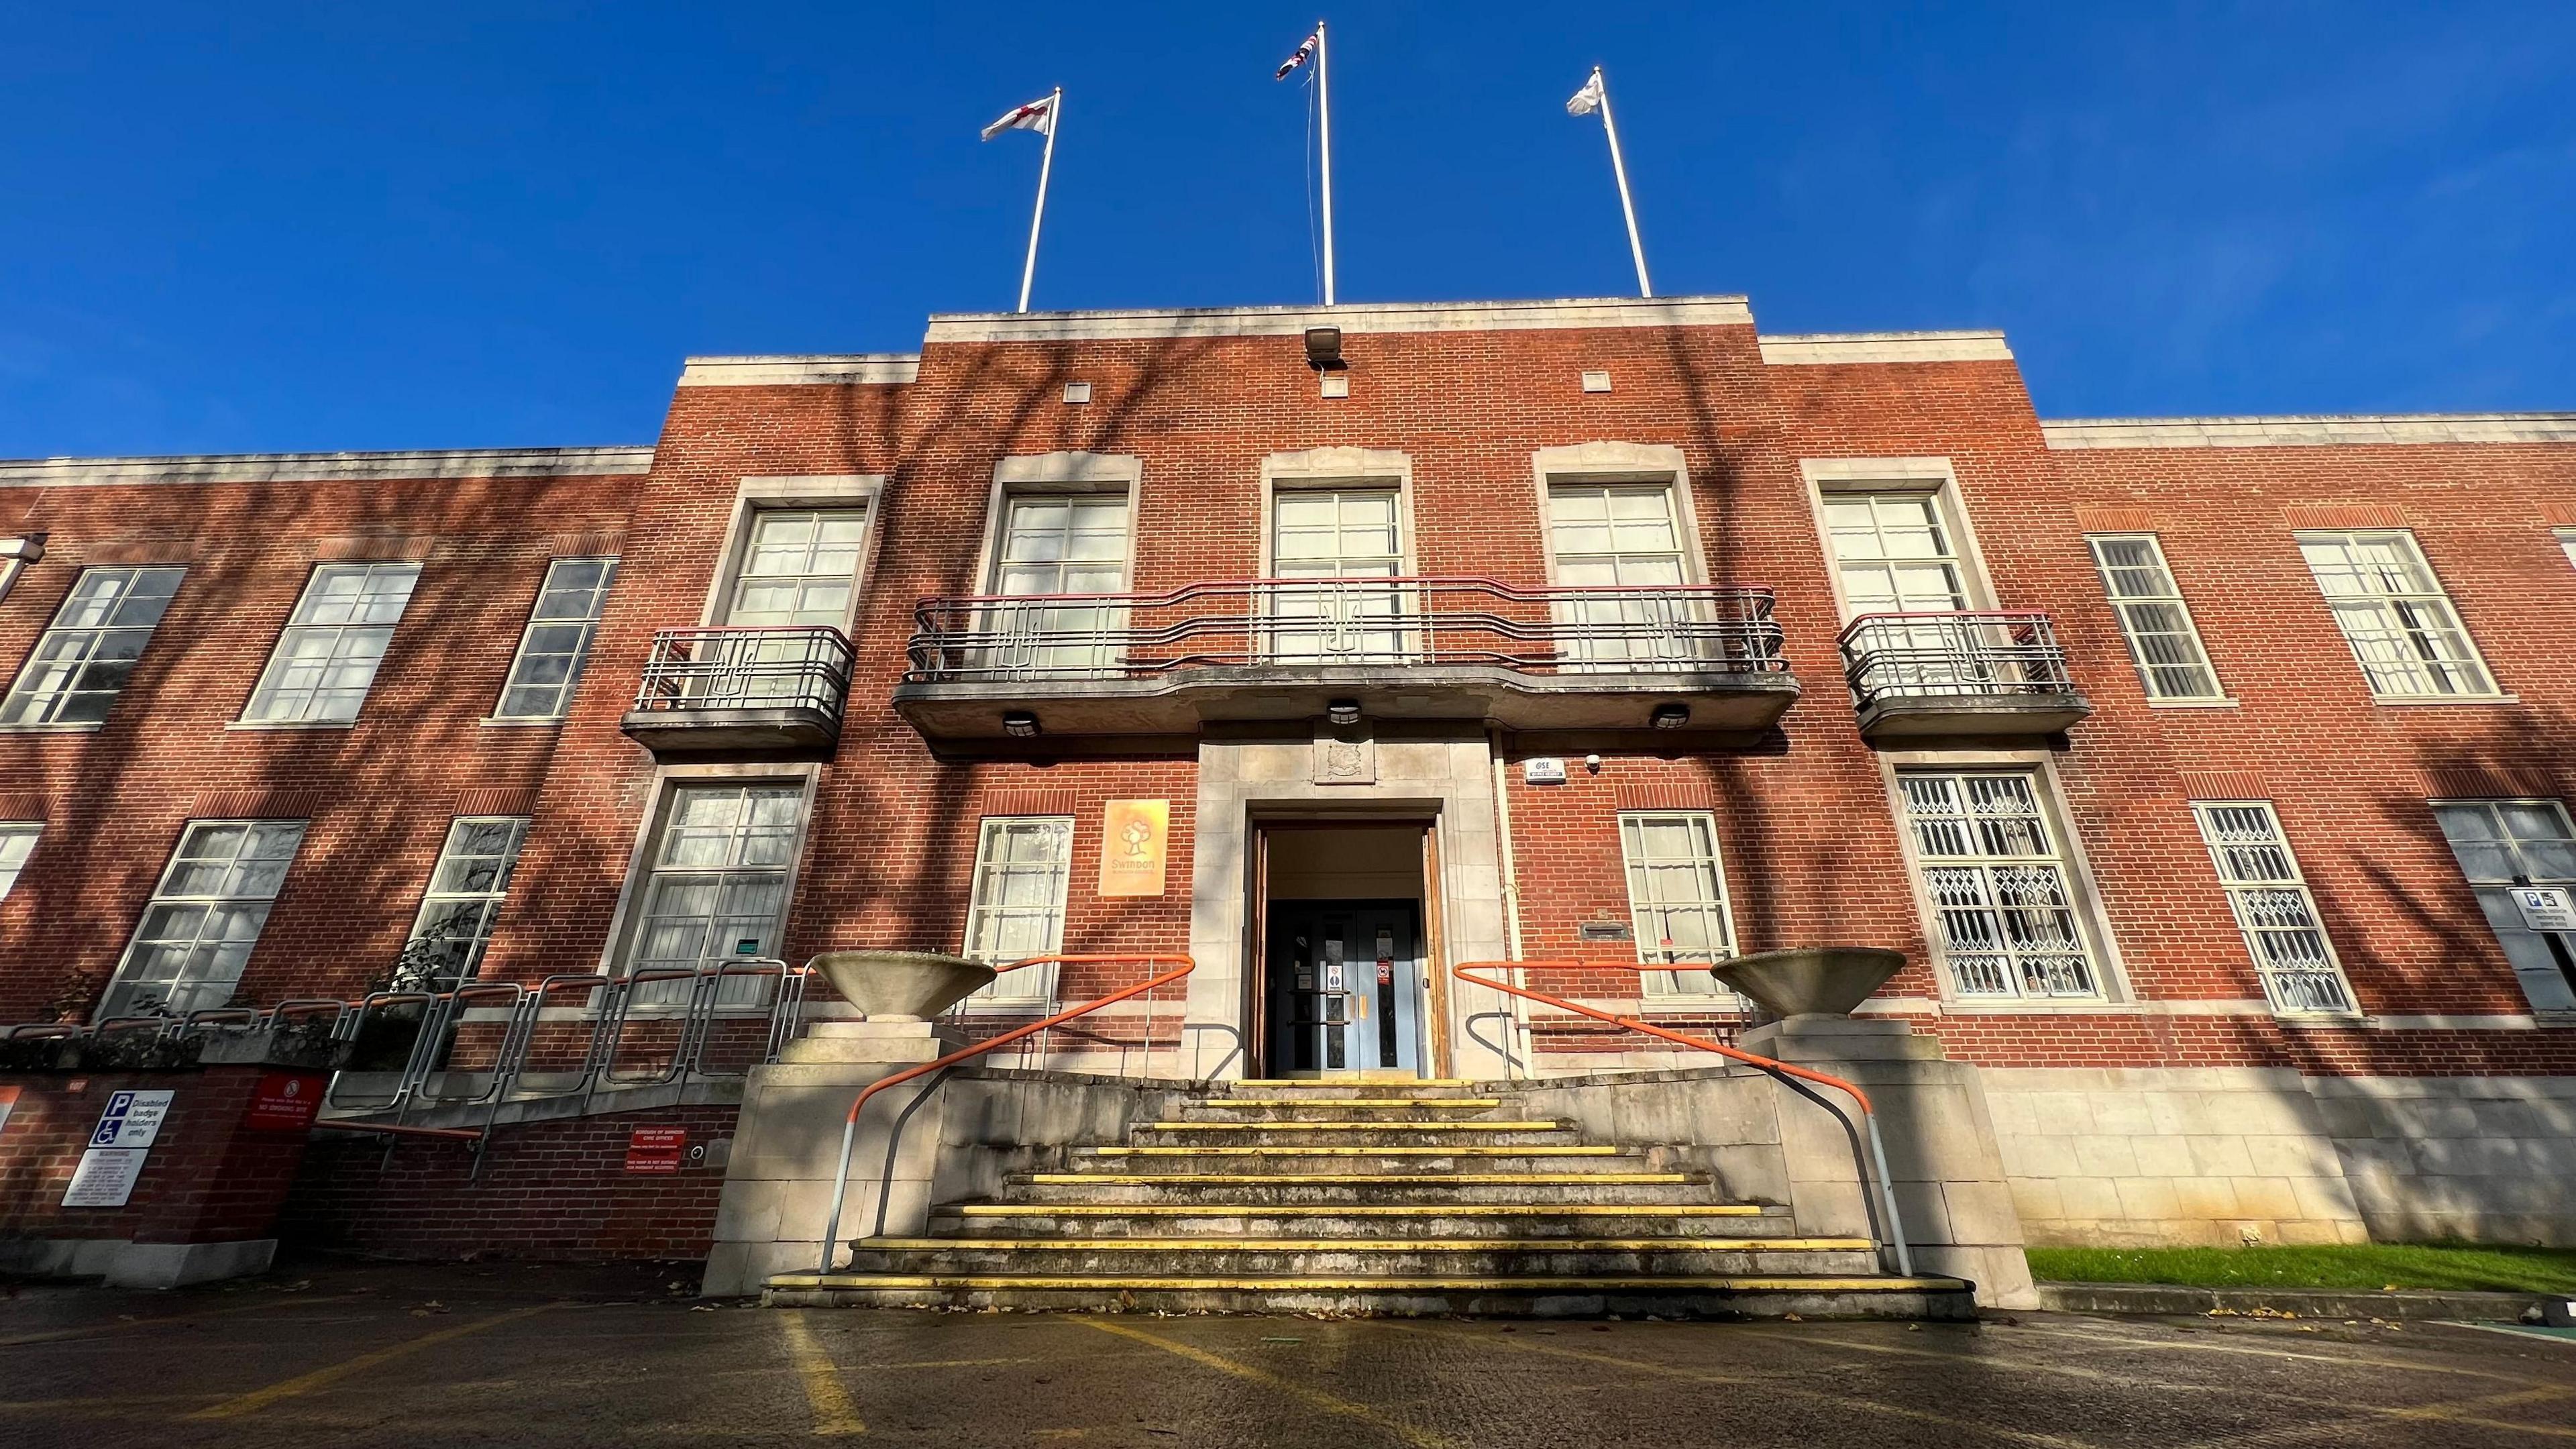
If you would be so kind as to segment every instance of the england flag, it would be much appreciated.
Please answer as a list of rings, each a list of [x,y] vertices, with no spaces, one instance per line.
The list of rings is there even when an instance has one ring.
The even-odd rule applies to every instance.
[[[994,121],[981,130],[981,139],[987,142],[1011,130],[1028,130],[1051,136],[1055,114],[1055,98],[1051,95],[1017,107]]]
[[[1279,66],[1274,79],[1284,79],[1294,70],[1311,62],[1320,43],[1319,34],[1310,33],[1290,57]]]

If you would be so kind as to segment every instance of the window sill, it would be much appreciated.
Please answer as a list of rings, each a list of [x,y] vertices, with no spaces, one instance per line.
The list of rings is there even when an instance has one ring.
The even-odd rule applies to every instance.
[[[2285,1027],[2345,1028],[2369,1027],[2375,1024],[2374,1018],[2357,1011],[2347,1012],[2273,1012],[2273,1020]]]
[[[480,726],[502,728],[560,728],[565,722],[565,717],[501,717],[496,716],[482,718],[477,722]]]
[[[2401,696],[2371,695],[2371,702],[2376,705],[2391,707],[2451,707],[2517,705],[2523,703],[2519,695],[2508,693],[2448,696]]]
[[[0,725],[0,734],[82,734],[98,732],[104,728],[105,721],[72,723],[16,724]]]
[[[2147,701],[2150,707],[2161,709],[2211,710],[2241,708],[2241,700],[2231,696],[2208,699],[2161,699],[2149,697]]]
[[[2054,999],[2045,1001],[1961,998],[1946,998],[1942,1003],[1943,1015],[2081,1014],[2138,1013],[2143,1009],[2136,1003],[2115,1001],[2103,997]]]
[[[256,721],[236,720],[227,723],[224,727],[227,731],[267,732],[314,730],[318,731],[349,730],[355,727],[356,721]]]

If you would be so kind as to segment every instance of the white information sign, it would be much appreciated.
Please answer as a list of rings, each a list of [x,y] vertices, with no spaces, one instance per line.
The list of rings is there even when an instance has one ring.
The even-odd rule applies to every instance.
[[[174,1096],[173,1090],[121,1091],[111,1094],[88,1144],[91,1148],[146,1148],[153,1144]]]
[[[126,1206],[149,1152],[141,1148],[87,1148],[60,1203],[65,1208],[113,1208]]]
[[[2565,887],[2514,886],[2510,890],[2527,929],[2547,932],[2576,931],[2576,893]]]
[[[1532,785],[1565,783],[1567,778],[1565,761],[1561,758],[1551,757],[1533,757],[1524,760],[1524,782]]]

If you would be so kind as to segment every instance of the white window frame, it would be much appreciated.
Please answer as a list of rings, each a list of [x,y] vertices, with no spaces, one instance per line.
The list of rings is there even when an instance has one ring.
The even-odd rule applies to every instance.
[[[1399,626],[1349,627],[1377,612],[1401,615],[1421,608],[1419,590],[1390,583],[1371,588],[1357,583],[1347,590],[1316,588],[1278,593],[1255,602],[1266,618],[1279,620],[1273,630],[1251,644],[1261,657],[1287,663],[1401,664],[1419,649],[1419,631]],[[1395,549],[1389,558],[1393,571],[1390,575],[1335,575],[1331,578],[1406,578],[1417,574],[1409,461],[1404,455],[1352,449],[1326,449],[1310,454],[1276,456],[1265,462],[1260,577],[1278,579],[1287,565],[1280,557],[1281,510],[1289,497],[1381,493],[1389,497]],[[1358,634],[1366,638],[1353,659],[1322,649],[1325,635],[1335,632]],[[1310,618],[1335,620],[1312,629],[1297,628],[1292,621]],[[1330,581],[1319,574],[1302,581],[1321,586]]]
[[[991,815],[981,817],[967,913],[961,934],[960,954],[998,967],[1006,962],[978,952],[978,941],[987,919],[1006,913],[1028,913],[987,899],[987,886],[1008,871],[992,856],[997,841],[1018,829],[1058,832],[1063,844],[1063,859],[1052,867],[1056,894],[1051,908],[1052,926],[1042,950],[1008,959],[1060,952],[1071,899],[1071,876],[1076,825],[1072,816]],[[1004,974],[966,1000],[967,1009],[1022,1009],[1054,1002],[1060,966],[1051,963]]]
[[[353,725],[365,707],[411,598],[416,596],[424,566],[418,560],[325,561],[312,567],[289,618],[274,641],[267,664],[235,725],[248,728],[343,728]],[[366,681],[346,716],[315,711],[326,691],[317,685],[308,691],[305,706],[291,713],[263,713],[263,700],[274,708],[273,690],[281,690],[280,677],[289,668],[305,663],[291,658],[290,650],[304,633],[333,632],[335,645],[354,635],[378,630],[384,634],[380,648],[366,664]],[[392,618],[378,622],[327,624],[301,621],[326,577],[355,571],[360,577],[360,598],[377,575],[408,571],[409,581]],[[324,669],[346,668],[335,651]]]
[[[1639,965],[1695,963],[1702,955],[1711,963],[1730,959],[1739,953],[1720,836],[1712,810],[1621,810],[1616,817],[1633,936]],[[1743,998],[1704,970],[1641,970],[1639,996],[1648,1001],[1705,1004],[1722,1009],[1740,1009]],[[1717,946],[1707,951],[1661,950],[1649,943],[1663,939],[1651,934],[1650,915],[1672,912],[1677,907],[1698,910],[1716,927]],[[1641,858],[1636,847],[1648,824],[1681,822],[1704,834],[1708,854],[1681,861]],[[1675,864],[1704,865],[1711,893],[1688,902],[1640,899],[1639,882],[1653,880],[1652,865]],[[1707,982],[1704,987],[1684,978]]]
[[[0,901],[4,901],[25,869],[35,847],[40,843],[45,821],[0,821]]]
[[[5,704],[14,705],[27,698],[43,698],[42,718],[0,724],[0,732],[94,731],[103,727],[107,715],[127,685],[121,683],[111,690],[72,688],[95,664],[101,647],[111,635],[135,635],[134,654],[129,666],[129,680],[186,577],[184,564],[93,565],[81,569],[27,656],[5,695]],[[149,625],[65,624],[64,615],[82,600],[82,590],[95,576],[124,574],[109,607],[109,617],[129,599],[142,575],[158,572],[171,573],[171,592]],[[64,706],[73,698],[105,694],[107,701],[99,719],[63,721]],[[70,664],[61,689],[33,689],[33,677],[40,667],[50,672]],[[48,656],[48,646],[80,635],[80,648],[73,661]]]
[[[1989,761],[1905,765],[1892,771],[1897,817],[1918,897],[1925,903],[1927,939],[1941,965],[1946,997],[1965,1003],[2025,1005],[2099,1004],[2112,999],[2111,974],[2101,943],[2106,936],[2090,887],[2068,846],[2069,834],[2048,774],[2027,764]],[[1997,868],[2054,868],[2065,894],[2064,911],[2088,980],[2085,990],[2031,990],[2014,959],[2000,978],[2003,990],[1969,990],[1942,923],[1945,909],[1933,892],[1929,873],[1935,870],[1974,870],[1988,887]],[[1932,857],[1922,850],[1906,780],[1910,775],[1963,781],[1975,777],[2011,778],[2026,782],[2046,853],[2031,855],[1995,855],[1977,852]],[[1999,943],[2008,941],[2000,926],[2007,909],[1998,892],[1983,891],[1991,899],[1981,912],[1997,921]],[[2019,955],[2006,943],[2000,953],[2011,959]]]
[[[2276,1017],[2346,1019],[2359,1017],[2358,1000],[2277,809],[2269,799],[2190,801],[2195,821],[2211,856],[2213,870],[2243,937],[2248,955]],[[2295,894],[2321,949],[2325,970],[2314,974],[2330,977],[2344,1004],[2336,1008],[2304,1006],[2288,999],[2258,939],[2258,928],[2251,923],[2244,896],[2259,891]],[[2230,847],[2221,841],[2213,811],[2258,811],[2270,825],[2271,840]],[[2286,866],[2286,874],[2264,877],[2238,876],[2229,862],[2229,853],[2261,848],[2275,845]]]
[[[238,990],[239,983],[310,830],[309,819],[194,819],[186,821],[150,896],[139,915],[100,1004],[99,1018],[130,1013],[131,1002],[119,999],[146,985],[163,989],[162,1004],[168,1005],[169,994],[184,988],[223,986],[223,996],[186,1008],[191,1011],[223,1006]],[[240,967],[227,979],[177,975],[167,982],[137,983],[127,979],[140,949],[146,945],[143,931],[162,907],[200,907],[206,910],[187,938],[174,935],[154,938],[152,944],[166,944],[186,939],[194,950],[206,945],[205,926],[220,910],[257,908],[246,937],[231,937],[240,944]],[[173,876],[190,859],[187,850],[202,833],[240,827],[241,843],[224,859],[227,877],[240,865],[243,850],[259,827],[294,827],[294,843],[277,863],[278,889],[266,895],[180,892],[170,890]]]
[[[865,606],[867,588],[876,570],[877,553],[882,541],[882,495],[887,481],[882,474],[753,476],[740,479],[731,506],[725,537],[698,620],[701,628],[723,627],[738,584],[754,516],[763,510],[864,509],[867,523],[852,584],[849,609],[838,627],[855,640],[856,619]]]
[[[1554,502],[1558,488],[1611,487],[1662,488],[1675,529],[1682,588],[1705,587],[1712,578],[1686,457],[1678,446],[1597,440],[1577,445],[1536,449],[1532,455],[1535,507],[1545,575],[1551,586],[1568,587],[1557,551]],[[1639,668],[1687,669],[1691,662],[1680,658],[1669,662],[1621,657],[1572,660],[1572,667],[1593,672]],[[1552,621],[1562,625],[1585,622],[1586,606],[1569,598],[1551,606]],[[1634,622],[1626,607],[1619,617]],[[1692,622],[1705,622],[1705,615],[1696,615]]]
[[[442,908],[478,906],[475,930],[469,935],[444,934],[438,939],[467,942],[465,955],[452,979],[458,981],[477,979],[531,824],[531,816],[517,815],[452,816],[425,887],[406,946],[423,940]],[[512,827],[506,850],[500,855],[499,875],[491,888],[482,890],[441,889],[452,863],[483,858],[458,855],[461,834],[472,827],[500,824]]]
[[[1007,457],[996,462],[976,575],[979,593],[999,597],[1013,499],[1055,495],[1121,495],[1125,504],[1121,594],[1137,592],[1140,507],[1143,475],[1141,459],[1132,455],[1061,452],[1040,455]],[[1060,659],[1046,667],[1070,670],[1087,669],[1101,678],[1123,675],[1124,663],[1107,647],[1074,642],[1055,646],[1028,643],[1022,642],[993,650],[997,655],[1019,649],[1077,651],[1091,649],[1090,663]],[[1125,628],[1128,616],[1124,607],[1110,606],[1097,610],[1096,628],[1115,631]],[[988,614],[974,626],[981,632],[1003,634],[1021,630],[1004,614]],[[1079,637],[1081,630],[1064,629]]]
[[[2555,538],[2566,555],[2571,566],[2576,566],[2576,527],[2555,530]]]
[[[1837,458],[1801,460],[1801,471],[1807,482],[1811,518],[1839,618],[1848,625],[1857,613],[1845,590],[1826,505],[1831,496],[1861,494],[1928,494],[1949,537],[1958,566],[1966,611],[1996,610],[1998,598],[1951,459],[1935,457]]]
[[[2295,531],[2294,542],[2331,619],[2351,653],[2374,702],[2404,704],[2495,701],[2506,697],[2445,586],[2411,528],[2357,528]],[[2407,605],[2438,608],[2465,652],[2465,658],[2401,661],[2419,672],[2436,675],[2445,671],[2471,674],[2480,688],[2453,690],[2386,690],[2347,623],[2348,605],[2376,601],[2384,621],[2397,619],[2397,610]],[[2307,550],[2310,545],[2338,545],[2350,550],[2364,540],[2397,540],[2413,564],[2431,584],[2431,591],[2386,591],[2339,595],[2328,592]],[[2442,624],[2424,631],[2400,623],[2390,634],[2440,633]]]
[[[2044,750],[1917,750],[1880,753],[1880,773],[1941,1001],[1953,1013],[2015,1013],[2096,1012],[2132,1002],[2122,947],[2114,932],[2083,837],[2073,827],[2054,759]],[[1939,773],[2024,771],[2036,775],[2040,803],[2059,861],[2069,873],[2077,914],[2100,995],[2089,997],[2008,997],[1958,994],[1939,919],[1939,907],[1929,891],[1900,773],[1917,770]]]
[[[2442,810],[2475,807],[2498,819],[2498,839],[2517,862],[2529,863],[2520,839],[2501,827],[2502,806],[2534,807],[2549,810],[2569,836],[2576,837],[2576,828],[2564,801],[2548,797],[2506,796],[2437,798],[2428,802],[2439,829]],[[2519,913],[2507,902],[2501,911],[2489,906],[2486,891],[2509,889],[2517,882],[2510,878],[2493,880],[2469,875],[2466,862],[2459,859],[2459,848],[2445,828],[2442,833],[2460,871],[2498,940],[2500,952],[2505,949],[2505,931],[2511,930],[2540,942],[2543,955],[2550,954],[2541,934],[2521,926]],[[2544,975],[2543,967],[2526,968],[2507,955],[2527,1002],[2536,1010],[2563,1013],[2576,1009],[2576,1000],[2561,1004],[2555,997],[2576,994],[2552,956],[2544,977],[2554,988],[2535,995],[2530,978]],[[2576,871],[2560,875],[2524,871],[2530,885],[2576,888]],[[2576,949],[2576,939],[2564,943]],[[2572,933],[2554,933],[2564,939]]]
[[[789,765],[755,764],[668,765],[657,767],[647,796],[651,806],[642,812],[631,847],[617,907],[597,960],[601,975],[624,976],[642,928],[652,860],[661,844],[664,828],[679,787],[706,784],[792,784],[799,789],[798,814],[781,909],[781,945],[793,920],[793,910],[807,856],[820,766],[810,763]]]
[[[586,667],[621,560],[611,555],[583,555],[550,558],[490,719],[494,723],[549,724],[563,721]],[[578,625],[579,641],[570,653],[571,662],[565,679],[556,685],[520,685],[519,672],[535,657],[560,657],[562,651],[548,650],[542,656],[531,652],[539,628],[557,628],[567,625]],[[605,567],[598,585],[589,589],[591,612],[579,617],[539,617],[549,598],[554,595],[558,569],[580,564],[597,564]],[[556,705],[548,711],[513,713],[509,708],[514,691],[524,688],[553,688],[556,692]]]
[[[2195,619],[2175,577],[2158,535],[2150,530],[2087,534],[2086,541],[2106,598],[2150,705],[2218,704],[2229,700]],[[2168,605],[2181,619],[2179,638],[2186,640],[2209,685],[2204,693],[2170,693],[2163,690],[2154,671],[2184,666],[2149,663],[2129,609],[2136,605]],[[2114,588],[2113,570],[2135,567],[2113,564],[2104,554],[2105,543],[2143,544],[2166,589],[2164,593],[2123,595]]]

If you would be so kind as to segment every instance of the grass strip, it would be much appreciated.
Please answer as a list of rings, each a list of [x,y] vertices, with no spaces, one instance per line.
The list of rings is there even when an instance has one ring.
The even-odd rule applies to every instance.
[[[2576,1293],[2576,1250],[2461,1243],[2119,1249],[2097,1248],[2030,1248],[2027,1255],[2034,1276],[2044,1281],[2155,1284],[2218,1288],[2372,1291],[2423,1290]]]

